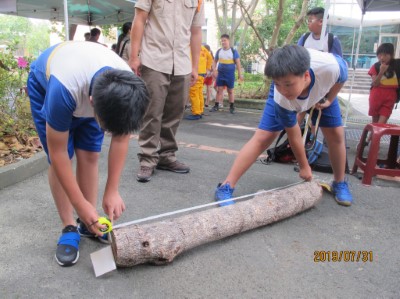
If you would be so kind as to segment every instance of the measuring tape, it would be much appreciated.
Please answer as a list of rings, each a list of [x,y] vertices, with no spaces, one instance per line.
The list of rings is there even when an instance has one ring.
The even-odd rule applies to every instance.
[[[108,233],[112,231],[113,228],[112,225],[111,221],[108,218],[104,217],[99,217],[98,220],[99,224],[104,225],[107,227],[104,229],[100,229],[100,231],[104,233]]]
[[[261,194],[268,193],[275,191],[280,190],[297,185],[305,182],[303,180],[301,181],[284,186],[272,189],[267,190],[263,190],[258,192],[237,197],[228,199],[221,201],[212,202],[207,204],[200,205],[175,211],[165,213],[136,220],[129,222],[119,224],[114,226],[114,228],[119,228],[148,221],[157,219],[186,212],[197,210],[227,202],[234,201],[245,198]]]

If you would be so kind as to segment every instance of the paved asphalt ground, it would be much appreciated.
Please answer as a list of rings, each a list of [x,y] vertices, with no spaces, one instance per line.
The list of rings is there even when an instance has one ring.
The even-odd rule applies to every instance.
[[[165,266],[140,265],[132,268],[119,269],[96,279],[89,255],[105,245],[86,238],[81,241],[80,260],[74,267],[62,268],[54,260],[56,244],[61,228],[44,171],[21,182],[0,190],[0,225],[1,229],[0,264],[0,298],[290,298],[400,298],[400,220],[399,182],[375,179],[372,186],[366,188],[356,176],[348,176],[355,201],[351,207],[338,206],[330,194],[324,194],[321,203],[311,210],[280,222],[193,249],[178,256],[172,264]],[[164,171],[157,171],[151,181],[145,184],[136,181],[138,144],[135,138],[131,139],[129,155],[121,182],[120,190],[128,208],[117,224],[149,216],[212,202],[215,185],[225,177],[238,151],[251,136],[258,123],[261,111],[239,109],[234,116],[225,111],[207,115],[199,121],[183,121],[177,136],[180,143],[178,158],[191,166],[190,174],[176,174]],[[274,164],[267,166],[257,161],[237,185],[235,196],[253,193],[261,189],[270,189],[297,182],[299,178],[292,165]],[[373,259],[366,262],[314,262],[315,251],[350,251],[372,251]],[[355,148],[362,126],[348,123],[348,156],[350,168],[354,160]],[[106,137],[100,163],[100,191],[105,186],[107,151],[110,140]],[[330,181],[330,174],[314,173],[316,179]]]

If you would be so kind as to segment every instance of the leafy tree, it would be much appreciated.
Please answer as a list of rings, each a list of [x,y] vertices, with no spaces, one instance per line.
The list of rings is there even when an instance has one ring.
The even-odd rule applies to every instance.
[[[0,15],[0,40],[2,44],[8,41],[15,41],[22,44],[25,41],[26,35],[30,30],[31,26],[31,22],[27,18],[5,15]]]
[[[34,24],[30,33],[29,32],[29,37],[26,41],[26,47],[25,49],[27,54],[31,56],[37,57],[41,52],[50,46],[50,32],[49,25],[46,23],[37,23],[39,24]]]
[[[265,0],[259,4],[255,12],[251,14],[248,12],[243,0],[239,0],[239,6],[243,15],[245,16],[244,20],[248,26],[253,30],[248,34],[253,37],[246,37],[246,41],[249,40],[254,44],[250,47],[242,45],[249,51],[242,51],[241,53],[243,60],[250,59],[255,55],[261,54],[262,59],[266,59],[270,50],[276,47],[295,42],[300,38],[301,34],[308,31],[307,26],[305,22],[306,18],[306,13],[310,7],[323,6],[322,1],[318,0],[314,1],[304,0]]]
[[[15,16],[0,15],[0,44],[7,45],[13,45],[12,48],[15,54],[36,56],[50,45],[50,32],[47,27],[48,25],[41,23],[42,24],[34,23],[27,18]]]

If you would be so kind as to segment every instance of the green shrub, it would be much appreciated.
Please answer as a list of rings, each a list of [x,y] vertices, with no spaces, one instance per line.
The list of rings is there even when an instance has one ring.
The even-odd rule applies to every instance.
[[[17,44],[15,44],[8,47],[7,51],[3,52],[0,52],[0,137],[6,135],[18,136],[25,135],[36,135],[36,133],[31,115],[29,99],[26,90],[26,84],[29,68],[30,58],[18,57],[14,57],[13,52]]]
[[[244,82],[240,83],[237,79],[235,82],[235,97],[239,98],[258,99],[265,99],[269,90],[270,80],[262,74],[256,74],[244,73]]]

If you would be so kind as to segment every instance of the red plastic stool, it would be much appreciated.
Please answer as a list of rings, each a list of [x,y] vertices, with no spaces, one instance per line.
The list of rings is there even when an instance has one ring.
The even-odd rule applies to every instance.
[[[367,124],[364,129],[360,139],[360,142],[357,149],[357,153],[352,170],[353,175],[357,172],[357,168],[360,167],[364,172],[362,184],[367,185],[371,185],[372,177],[376,175],[384,175],[393,177],[400,176],[400,169],[396,169],[397,150],[398,148],[400,132],[400,126],[387,124],[374,123],[372,124]],[[386,160],[378,159],[381,137],[384,135],[391,135],[388,153]],[[364,149],[366,146],[366,139],[369,131],[371,134],[370,148],[367,157],[363,157]],[[384,164],[386,168],[380,168],[377,164]]]

